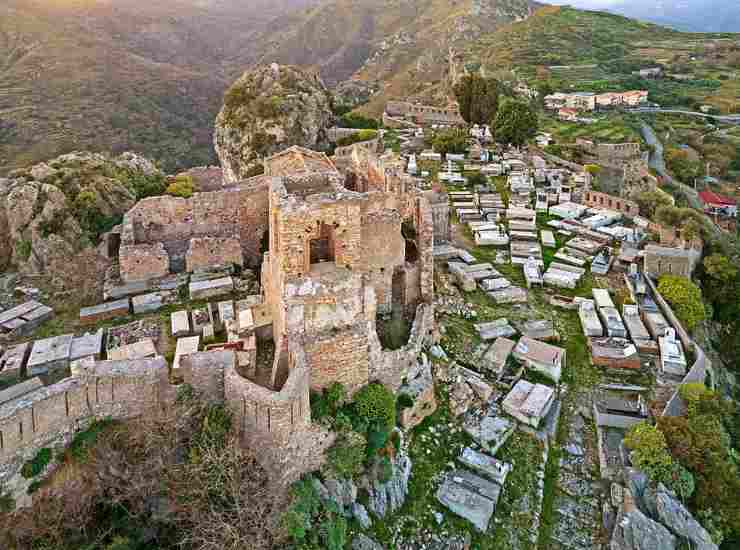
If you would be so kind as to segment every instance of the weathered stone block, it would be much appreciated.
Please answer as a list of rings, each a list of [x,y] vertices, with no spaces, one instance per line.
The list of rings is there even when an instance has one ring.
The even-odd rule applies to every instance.
[[[80,322],[84,324],[93,324],[98,322],[116,318],[129,316],[130,310],[130,303],[128,298],[106,303],[80,309]]]
[[[224,295],[233,292],[234,286],[232,277],[224,277],[222,278],[190,283],[189,290],[191,299],[196,300],[201,300]]]

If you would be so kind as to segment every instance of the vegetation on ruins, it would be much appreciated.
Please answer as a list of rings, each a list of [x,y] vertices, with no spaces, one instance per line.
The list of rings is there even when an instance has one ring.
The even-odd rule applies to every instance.
[[[252,456],[235,441],[229,413],[221,406],[206,404],[191,392],[180,391],[177,402],[166,411],[127,422],[103,422],[94,424],[63,454],[64,462],[59,471],[44,483],[34,495],[34,508],[0,515],[0,543],[3,547],[66,550],[89,548],[132,550],[219,548],[243,548],[266,549],[282,544],[284,534],[278,519],[288,496],[282,489],[269,485],[267,474]],[[65,475],[65,468],[74,471],[74,476]]]
[[[183,198],[190,198],[197,190],[195,183],[192,177],[185,174],[182,174],[175,177],[173,181],[169,183],[165,191],[166,194]]]
[[[461,129],[448,129],[435,132],[432,141],[432,145],[435,152],[442,154],[461,154],[466,152],[468,147],[468,136],[466,131]]]
[[[538,116],[533,106],[527,102],[511,99],[507,99],[502,102],[492,123],[492,130],[496,140],[500,143],[508,143],[518,147],[524,144],[536,134],[538,126]]]
[[[478,73],[473,73],[464,76],[457,82],[454,88],[454,94],[459,104],[461,117],[469,124],[488,125],[495,117],[499,101],[499,82],[492,78],[485,78]]]
[[[641,215],[649,219],[655,219],[655,215],[657,210],[662,207],[671,207],[672,205],[671,197],[667,193],[657,190],[653,190],[649,191],[642,191],[634,198],[639,207]]]
[[[670,305],[687,330],[693,330],[697,324],[704,320],[706,316],[705,308],[702,299],[701,289],[697,285],[687,278],[675,275],[669,275],[667,274],[660,277],[658,283],[658,290]]]
[[[313,482],[312,476],[308,475],[294,484],[291,489],[292,504],[283,517],[283,521],[290,537],[293,541],[296,549],[305,550],[343,550],[347,542],[347,520],[342,516],[334,503],[322,500]]]
[[[355,143],[359,143],[375,139],[379,133],[373,129],[363,129],[349,136],[338,139],[336,145],[340,147],[345,146],[351,145]]]

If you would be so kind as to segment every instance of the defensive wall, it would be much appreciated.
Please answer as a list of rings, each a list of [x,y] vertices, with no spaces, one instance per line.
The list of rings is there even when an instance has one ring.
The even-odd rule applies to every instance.
[[[76,365],[72,376],[52,385],[41,387],[0,405],[0,491],[9,490],[11,494],[25,488],[18,475],[24,463],[34,457],[41,448],[68,442],[72,434],[92,420],[105,418],[122,419],[138,416],[146,412],[154,413],[171,398],[171,388],[167,380],[168,366],[162,357],[130,361],[101,361],[83,360]]]

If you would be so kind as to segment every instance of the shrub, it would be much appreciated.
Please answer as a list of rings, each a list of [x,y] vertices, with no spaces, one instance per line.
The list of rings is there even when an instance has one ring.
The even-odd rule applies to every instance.
[[[283,519],[286,529],[289,535],[294,541],[299,542],[304,540],[312,527],[313,517],[321,510],[321,501],[310,476],[306,476],[295,483],[291,488],[292,503],[285,515]]]
[[[381,126],[378,120],[358,114],[350,113],[342,114],[340,121],[342,126],[347,128],[366,129],[377,129]]]
[[[24,464],[21,471],[21,474],[24,478],[29,479],[35,477],[43,472],[51,461],[53,454],[51,448],[44,447],[38,451],[34,458]]]
[[[319,420],[329,416],[336,417],[339,407],[343,405],[346,399],[346,390],[342,384],[338,382],[334,382],[321,393],[315,392],[311,392],[310,397],[310,402],[312,418]]]
[[[333,474],[341,478],[351,479],[361,474],[364,469],[363,462],[365,458],[366,450],[366,441],[363,436],[355,432],[350,432],[338,438],[332,447],[327,451],[327,463],[328,467]]]
[[[378,134],[377,130],[370,129],[363,129],[351,135],[341,138],[337,140],[337,146],[341,147],[351,145],[355,143],[359,143],[371,140],[376,138]]]
[[[376,383],[371,383],[360,390],[357,394],[354,401],[355,409],[359,417],[367,422],[368,426],[377,423],[386,427],[389,429],[395,426],[396,414],[396,401],[394,395],[386,388],[382,384]]]
[[[706,315],[700,288],[687,278],[673,275],[664,275],[659,278],[658,290],[662,296],[666,299],[687,330],[691,330],[700,322],[704,320]]]
[[[331,515],[321,524],[320,531],[326,543],[326,548],[329,550],[343,550],[347,543],[347,520],[341,516],[337,516]]]
[[[31,254],[32,250],[32,244],[30,240],[23,239],[18,241],[15,248],[18,255],[23,261],[28,260]]]
[[[655,427],[645,422],[640,422],[629,429],[624,439],[625,446],[632,450],[631,459],[635,467],[644,472],[653,480],[664,482],[668,480],[673,470],[673,462],[668,450],[666,439],[662,432]]]
[[[80,462],[84,462],[88,457],[90,449],[94,446],[100,434],[107,428],[114,423],[111,419],[95,420],[87,429],[77,433],[74,437],[66,453]]]
[[[166,194],[178,197],[186,198],[190,198],[196,190],[196,186],[192,178],[186,175],[179,175],[166,187]]]

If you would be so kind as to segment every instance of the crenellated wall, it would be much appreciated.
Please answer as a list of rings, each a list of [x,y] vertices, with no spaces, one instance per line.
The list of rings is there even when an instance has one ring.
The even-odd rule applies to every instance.
[[[132,361],[109,361],[95,362],[91,359],[82,361],[74,366],[73,376],[52,385],[39,388],[0,406],[0,487],[6,487],[16,497],[19,488],[20,471],[24,463],[34,457],[41,448],[69,441],[72,434],[93,419],[111,418],[123,419],[157,411],[171,395],[167,377],[167,362],[161,357]]]
[[[310,371],[307,365],[305,352],[296,345],[289,352],[289,374],[287,380],[278,392],[257,384],[239,375],[235,367],[235,359],[233,353],[228,361],[224,369],[225,403],[234,416],[234,423],[243,441],[259,452],[261,445],[269,444],[278,445],[286,443],[293,434],[309,429],[311,422],[310,416],[309,385]]]

